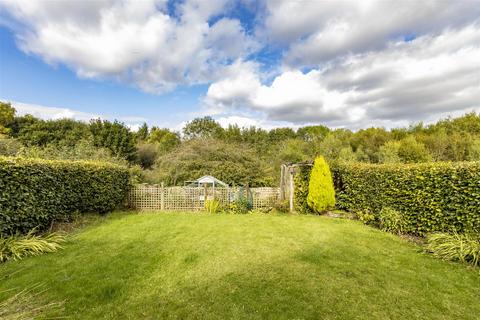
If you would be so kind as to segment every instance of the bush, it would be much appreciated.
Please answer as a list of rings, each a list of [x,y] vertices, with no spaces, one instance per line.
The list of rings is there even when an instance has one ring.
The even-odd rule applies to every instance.
[[[234,214],[247,214],[253,208],[252,204],[247,197],[239,197],[239,198],[232,202],[229,206],[229,212],[233,213]]]
[[[353,212],[360,210],[368,209],[378,218],[380,212],[385,206],[398,211],[404,222],[404,232],[419,235],[424,235],[431,232],[455,230],[461,232],[480,228],[480,162],[459,162],[454,163],[394,164],[384,164],[380,165],[366,164],[337,164],[333,169],[334,174],[338,208]]]
[[[397,234],[401,234],[404,233],[404,222],[401,214],[397,211],[388,207],[385,207],[380,211],[379,216],[379,225],[381,230]]]
[[[158,155],[158,148],[156,145],[149,143],[141,143],[137,145],[137,158],[138,162],[142,168],[146,169],[150,169],[153,166]]]
[[[21,150],[22,146],[22,145],[19,141],[15,139],[9,138],[5,136],[0,133],[0,156],[14,156]]]
[[[230,185],[248,185],[252,187],[261,186],[268,186],[272,185],[273,181],[269,176],[268,166],[258,156],[253,148],[245,144],[235,144],[213,139],[201,139],[199,140],[191,140],[183,143],[171,152],[160,156],[157,160],[152,173],[149,176],[150,183],[159,183],[163,182],[167,185],[183,185],[184,182],[194,180],[204,175],[212,175]]]
[[[367,209],[363,209],[365,210],[360,210],[356,212],[355,213],[355,217],[362,222],[367,225],[376,225],[376,217]]]
[[[309,190],[309,185],[310,175],[313,168],[309,165],[303,165],[295,168],[296,172],[294,179],[294,208],[296,212],[304,214],[312,213],[311,209],[308,205],[307,199]]]
[[[329,167],[323,157],[316,157],[313,168],[311,173],[309,182],[307,202],[311,209],[318,213],[326,210],[331,208],[335,206],[335,193],[333,184],[332,177]]]
[[[283,201],[279,201],[274,204],[273,209],[279,212],[280,212],[284,213],[289,212],[289,201],[287,200],[281,200]],[[306,200],[306,195],[305,198]]]
[[[478,233],[470,233],[460,234],[455,232],[451,234],[445,233],[438,233],[430,234],[427,238],[427,244],[426,249],[436,256],[446,260],[459,261],[468,263],[474,266],[480,266],[480,235]]]
[[[65,237],[58,233],[52,233],[47,235],[41,236],[34,235],[33,230],[23,237],[15,236],[10,236],[6,237],[0,236],[0,262],[4,262],[10,260],[19,260],[27,256],[38,255],[49,252],[54,252],[62,248],[61,244],[65,242]]]
[[[34,228],[38,228],[39,231],[46,229],[54,220],[67,220],[76,212],[107,212],[112,210],[122,203],[129,188],[129,173],[127,168],[117,165],[98,162],[76,161],[65,161],[13,158],[0,157],[0,234],[7,235],[18,233],[25,233]]]
[[[36,158],[52,160],[92,160],[113,163],[119,165],[127,165],[128,163],[126,160],[112,156],[110,150],[93,146],[92,142],[86,139],[75,142],[77,144],[72,145],[48,144],[44,146],[32,146],[21,148],[16,154],[16,156],[27,158]]]

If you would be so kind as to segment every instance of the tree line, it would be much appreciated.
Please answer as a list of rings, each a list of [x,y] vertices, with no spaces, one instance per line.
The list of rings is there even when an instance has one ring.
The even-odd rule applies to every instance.
[[[163,182],[168,185],[182,185],[184,181],[195,179],[204,174],[210,174],[231,184],[249,184],[253,186],[274,185],[278,183],[279,168],[282,163],[306,161],[321,155],[329,162],[400,163],[411,163],[437,161],[471,161],[480,160],[480,114],[468,113],[461,117],[444,119],[429,125],[417,123],[407,127],[388,130],[374,127],[354,131],[347,129],[333,129],[323,125],[304,126],[296,130],[289,128],[279,128],[268,130],[256,127],[240,127],[234,124],[224,128],[211,117],[196,118],[186,124],[181,132],[143,124],[135,133],[121,122],[96,119],[86,122],[69,119],[43,120],[30,115],[18,116],[14,108],[8,103],[0,102],[0,155],[31,157],[50,159],[86,159],[107,161],[130,166],[140,181],[154,183]]]

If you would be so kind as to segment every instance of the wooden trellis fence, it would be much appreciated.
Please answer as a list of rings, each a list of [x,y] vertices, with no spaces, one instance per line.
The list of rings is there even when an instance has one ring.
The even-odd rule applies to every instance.
[[[205,200],[218,200],[224,207],[236,199],[241,195],[246,196],[248,191],[254,209],[269,208],[273,207],[279,199],[281,189],[273,187],[251,188],[248,189],[239,187],[224,188],[186,187],[165,187],[158,185],[139,184],[135,186],[129,191],[128,202],[129,207],[139,210],[154,210],[181,211],[204,210]]]

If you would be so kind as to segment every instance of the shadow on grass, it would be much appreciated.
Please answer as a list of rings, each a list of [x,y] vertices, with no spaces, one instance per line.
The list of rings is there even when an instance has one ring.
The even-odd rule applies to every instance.
[[[480,283],[464,283],[457,287],[458,283],[444,283],[454,278],[450,279],[437,275],[429,275],[425,265],[411,260],[407,266],[401,261],[396,262],[391,259],[392,268],[372,265],[382,259],[365,260],[344,257],[347,251],[338,253],[318,246],[311,246],[293,256],[259,265],[244,265],[234,271],[225,272],[220,276],[213,273],[210,277],[179,282],[175,288],[168,290],[158,289],[135,300],[128,300],[130,317],[155,314],[159,318],[204,319],[426,319],[476,319],[480,311],[476,293],[480,288]],[[479,278],[472,275],[472,280]]]

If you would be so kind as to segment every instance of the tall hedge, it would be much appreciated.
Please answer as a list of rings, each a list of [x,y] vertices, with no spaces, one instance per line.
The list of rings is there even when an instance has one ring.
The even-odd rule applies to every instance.
[[[401,213],[407,233],[421,235],[435,231],[449,231],[480,230],[480,162],[458,162],[456,163],[429,163],[404,165],[396,164],[389,165],[359,164],[337,164],[333,169],[337,194],[337,206],[348,211],[369,210],[377,217],[382,208],[388,207],[396,210]]]
[[[324,158],[320,156],[316,158],[310,175],[307,200],[309,207],[314,211],[319,213],[332,208],[335,206],[335,192],[330,168]]]
[[[16,233],[24,233],[33,228],[45,229],[55,219],[69,219],[74,212],[106,212],[115,209],[124,199],[129,187],[129,174],[127,168],[107,163],[78,161],[58,161],[0,157],[0,234],[6,235]]]
[[[294,208],[296,212],[304,214],[312,213],[312,209],[308,205],[307,200],[309,185],[310,176],[312,169],[312,165],[300,165],[295,168],[294,185]]]

